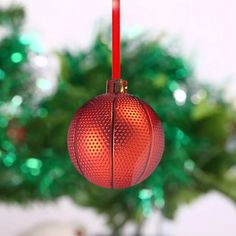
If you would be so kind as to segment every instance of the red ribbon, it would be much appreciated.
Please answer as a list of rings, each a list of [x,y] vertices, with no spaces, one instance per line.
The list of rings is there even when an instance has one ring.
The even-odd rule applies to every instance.
[[[112,79],[121,79],[120,58],[120,0],[113,0],[112,19]]]

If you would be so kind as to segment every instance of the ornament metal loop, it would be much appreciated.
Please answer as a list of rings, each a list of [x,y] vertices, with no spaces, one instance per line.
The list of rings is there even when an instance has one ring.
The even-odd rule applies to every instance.
[[[127,93],[128,87],[128,82],[125,80],[119,79],[121,80],[108,80],[107,83],[107,91],[105,92],[110,93],[116,93],[114,94],[121,93]]]

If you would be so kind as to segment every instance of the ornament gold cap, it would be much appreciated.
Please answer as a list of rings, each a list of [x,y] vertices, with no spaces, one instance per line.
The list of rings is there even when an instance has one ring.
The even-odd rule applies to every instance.
[[[121,93],[127,93],[128,88],[128,84],[127,80],[124,80],[121,79],[117,80],[108,80],[107,83],[107,91],[105,92],[110,93],[116,93],[114,94]]]

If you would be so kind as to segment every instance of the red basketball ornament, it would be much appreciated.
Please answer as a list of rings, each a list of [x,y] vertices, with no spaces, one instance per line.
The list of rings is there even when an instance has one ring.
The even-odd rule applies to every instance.
[[[150,106],[138,98],[129,94],[126,92],[127,82],[122,80],[112,81],[108,81],[108,89],[107,93],[96,97],[89,101],[80,109],[76,113],[70,125],[68,136],[68,147],[70,156],[73,163],[81,175],[96,185],[108,188],[113,188],[117,189],[130,187],[143,181],[153,172],[160,161],[164,147],[164,135],[160,120]]]
[[[71,160],[79,173],[92,183],[101,187],[119,189],[128,188],[141,182],[151,175],[161,160],[164,148],[164,135],[161,123],[155,112],[145,102],[134,96],[127,93],[127,81],[120,79],[120,30],[119,26],[120,18],[120,4],[119,0],[113,0],[113,48],[112,52],[113,60],[113,67],[112,76],[113,80],[109,80],[107,84],[107,92],[92,99],[79,109],[74,116],[71,122],[68,132],[68,148]]]

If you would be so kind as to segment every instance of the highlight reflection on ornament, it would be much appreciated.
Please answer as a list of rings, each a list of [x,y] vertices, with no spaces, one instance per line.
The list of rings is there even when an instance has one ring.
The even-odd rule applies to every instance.
[[[151,175],[160,161],[164,150],[164,134],[160,120],[150,106],[138,98],[127,93],[127,81],[123,80],[110,80],[107,84],[107,93],[96,97],[89,101],[80,109],[76,113],[70,125],[68,133],[68,146],[70,157],[78,172],[91,182],[101,187],[120,189],[130,187],[141,182]]]

